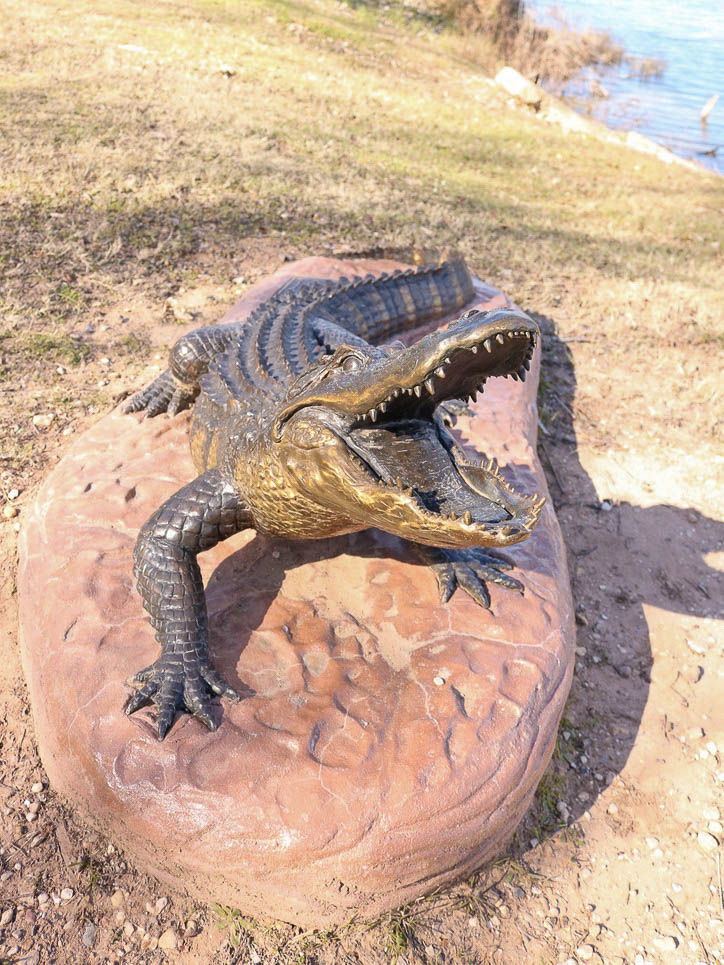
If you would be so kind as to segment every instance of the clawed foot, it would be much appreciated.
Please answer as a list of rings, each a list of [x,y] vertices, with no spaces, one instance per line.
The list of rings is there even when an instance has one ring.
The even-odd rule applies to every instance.
[[[226,684],[207,659],[200,658],[195,654],[169,652],[163,655],[155,662],[135,675],[133,680],[143,684],[128,700],[124,711],[129,715],[152,701],[157,707],[156,725],[159,739],[163,740],[174,721],[177,711],[191,713],[214,732],[217,726],[211,715],[211,693],[237,701],[241,699],[235,690]]]
[[[439,419],[445,427],[455,427],[458,417],[474,415],[472,411],[464,400],[460,399],[449,399],[440,403],[435,411],[435,418]]]
[[[135,395],[124,408],[124,413],[129,413],[146,410],[147,417],[151,418],[165,412],[172,416],[186,409],[192,404],[198,393],[197,387],[180,382],[169,370],[165,370],[143,389]]]
[[[523,586],[518,580],[500,571],[512,569],[512,564],[501,558],[479,549],[469,549],[451,550],[441,549],[436,551],[440,556],[431,565],[437,576],[442,603],[447,602],[458,587],[462,587],[476,602],[487,609],[490,609],[490,595],[485,583],[496,583],[505,587],[523,592]]]

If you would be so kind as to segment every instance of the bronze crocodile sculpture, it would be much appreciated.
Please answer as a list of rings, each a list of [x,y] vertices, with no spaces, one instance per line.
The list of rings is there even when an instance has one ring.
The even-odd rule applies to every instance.
[[[212,730],[211,693],[240,699],[215,670],[209,656],[206,603],[197,554],[245,528],[283,537],[322,538],[376,527],[412,541],[437,574],[443,602],[460,586],[485,608],[491,604],[485,581],[523,591],[521,583],[501,571],[511,564],[476,547],[509,545],[527,538],[539,518],[543,499],[519,493],[506,483],[493,461],[470,462],[447,430],[455,412],[494,375],[525,379],[539,333],[531,318],[516,310],[467,311],[452,323],[406,347],[392,336],[459,310],[474,298],[473,282],[463,261],[455,258],[438,265],[349,281],[294,280],[275,293],[243,321],[198,329],[179,339],[171,350],[169,368],[132,399],[125,411],[173,415],[192,404],[191,449],[199,476],[168,499],[141,529],[133,557],[139,591],[162,649],[160,658],[133,678],[142,684],[125,705],[128,715],[149,702],[156,703],[158,737],[164,738],[179,711],[191,712]]]

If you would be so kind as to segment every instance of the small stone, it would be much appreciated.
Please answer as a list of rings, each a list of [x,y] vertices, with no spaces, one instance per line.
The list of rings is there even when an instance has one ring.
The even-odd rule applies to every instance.
[[[437,686],[443,686],[445,682],[445,681],[442,677],[438,676],[436,676],[433,680],[434,684]]]
[[[659,846],[659,840],[655,837],[646,837],[645,842],[648,848],[651,850]]]
[[[56,373],[60,375],[62,375],[66,373],[66,369],[61,365],[57,365],[59,366],[56,366]]]
[[[583,961],[589,961],[593,957],[595,949],[589,944],[583,944],[578,946],[576,950],[576,954],[579,959]]]
[[[252,947],[250,950],[250,960],[253,965],[261,965],[262,960],[257,951]]]
[[[707,806],[703,808],[702,813],[703,818],[707,820],[720,820],[720,813],[719,809],[715,806]]]
[[[168,904],[168,897],[160,897],[155,904],[155,914],[158,915],[165,909]]]
[[[111,360],[107,357],[103,357],[99,360],[101,365],[108,366],[111,364]]]
[[[89,948],[90,948],[94,945],[97,933],[97,926],[92,922],[88,922],[86,925],[81,938],[82,944]]]
[[[17,499],[20,494],[20,491],[16,488],[14,488],[8,491],[8,498],[11,500]]]
[[[184,931],[184,937],[195,937],[200,933],[201,929],[199,924],[197,920],[191,917],[186,923]]]
[[[40,808],[40,801],[33,801],[28,805],[28,809],[29,813],[33,814],[37,814]]]
[[[32,417],[32,424],[37,428],[46,429],[50,427],[55,418],[54,413],[48,413],[46,414],[39,414]]]
[[[4,928],[11,923],[15,915],[15,908],[11,906],[3,911],[0,917],[0,928]]]
[[[697,839],[700,846],[703,849],[707,851],[713,851],[717,849],[719,845],[719,842],[713,834],[705,831],[700,831],[697,835]]]
[[[67,901],[71,900],[74,896],[74,892],[72,888],[68,887],[62,889],[60,893],[60,897],[63,901]]]
[[[32,785],[31,789],[32,793],[37,794],[41,793],[43,790],[43,784],[41,783],[36,783]]]
[[[699,655],[703,655],[706,651],[705,647],[692,641],[687,638],[686,643],[688,647],[694,654]]]
[[[722,834],[724,829],[721,823],[717,820],[710,820],[707,825],[708,831],[714,834]]]
[[[159,938],[158,943],[159,948],[166,950],[172,950],[177,948],[178,940],[175,930],[172,927],[165,930]]]
[[[672,936],[666,936],[654,937],[652,944],[660,951],[664,952],[675,951],[678,946],[678,940]]]
[[[119,908],[123,904],[124,900],[124,896],[122,891],[118,888],[111,897],[111,903],[113,908]]]
[[[39,906],[46,905],[49,901],[51,896],[44,892],[37,895],[37,902]]]
[[[13,518],[19,514],[19,510],[17,506],[6,504],[3,508],[3,516],[7,519]]]
[[[568,806],[565,801],[557,801],[557,810],[561,817],[563,821],[567,823],[570,817],[570,811]]]
[[[688,738],[691,740],[697,740],[703,738],[705,735],[703,729],[700,727],[691,729],[688,733]]]
[[[123,932],[126,937],[129,938],[133,935],[135,931],[135,927],[131,921],[125,920],[123,927]]]
[[[706,743],[706,748],[711,755],[717,755],[717,744],[711,740]]]
[[[682,886],[680,883],[674,882],[671,887],[674,892],[681,892],[682,888]]]
[[[607,813],[613,815],[617,814],[619,809],[618,808],[616,804],[612,802],[612,803],[609,804],[607,809]]]

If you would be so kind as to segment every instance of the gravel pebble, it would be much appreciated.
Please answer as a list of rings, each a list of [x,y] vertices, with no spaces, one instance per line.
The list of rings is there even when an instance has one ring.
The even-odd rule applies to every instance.
[[[610,803],[607,809],[607,813],[614,815],[618,813],[618,808],[616,804],[614,803]]]
[[[711,833],[716,834],[721,834],[724,829],[721,823],[717,820],[712,820],[708,822],[708,829]]]
[[[33,784],[31,788],[32,793],[37,794],[41,793],[43,790],[43,784],[39,782],[34,784]]]
[[[667,935],[654,938],[652,943],[658,950],[663,952],[676,951],[678,944],[677,939],[672,936]]]
[[[123,903],[124,899],[123,892],[119,889],[112,894],[111,899],[111,905],[115,908],[119,908]]]
[[[74,892],[72,888],[68,887],[62,889],[60,893],[60,898],[65,901],[71,900],[74,896]]]
[[[40,414],[33,416],[32,421],[34,427],[48,429],[56,417],[54,413],[48,413],[46,414]]]
[[[15,915],[15,908],[11,906],[3,911],[0,917],[0,927],[5,927],[12,922]]]
[[[19,514],[19,510],[18,507],[8,504],[6,504],[3,509],[3,516],[7,519],[13,518]]]
[[[708,821],[715,821],[720,819],[720,812],[718,807],[714,806],[705,806],[702,811],[702,816]]]
[[[582,944],[576,948],[576,954],[579,959],[583,961],[589,961],[593,956],[595,951],[593,947],[589,944]]]
[[[646,837],[645,842],[648,848],[651,850],[658,847],[660,841],[655,837]]]
[[[157,916],[165,909],[168,904],[168,897],[161,897],[156,900],[155,906],[155,912]]]
[[[94,945],[97,933],[97,926],[92,922],[88,922],[86,925],[81,938],[83,945],[90,948]]]
[[[717,849],[719,844],[718,840],[713,834],[703,831],[699,831],[697,837],[698,843],[705,851],[713,851]]]
[[[166,950],[171,950],[176,949],[178,942],[177,934],[173,928],[168,928],[161,935],[158,942],[159,948]]]

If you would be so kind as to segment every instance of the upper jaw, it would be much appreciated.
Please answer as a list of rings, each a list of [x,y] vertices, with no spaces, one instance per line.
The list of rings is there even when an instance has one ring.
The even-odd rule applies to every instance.
[[[424,337],[408,348],[400,349],[386,356],[380,352],[366,367],[350,375],[323,382],[302,393],[287,406],[276,421],[279,426],[303,406],[321,405],[354,418],[358,424],[385,416],[392,418],[430,412],[439,403],[452,398],[474,398],[489,377],[502,376],[525,379],[539,334],[536,324],[528,315],[514,309],[499,309],[489,312],[469,311],[446,327]]]

